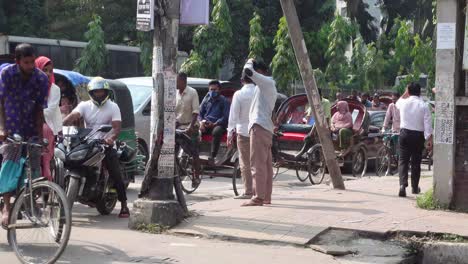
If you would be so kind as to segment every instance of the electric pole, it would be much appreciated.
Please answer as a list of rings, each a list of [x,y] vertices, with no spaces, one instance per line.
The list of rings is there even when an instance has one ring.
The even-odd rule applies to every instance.
[[[175,142],[175,122],[176,86],[177,79],[176,64],[178,45],[178,32],[180,12],[180,0],[154,0],[154,24],[152,74],[153,82],[153,88],[151,110],[151,134],[150,157],[146,168],[139,198],[134,204],[134,208],[129,223],[129,227],[133,228],[142,223],[146,224],[155,223],[167,226],[172,226],[180,222],[184,215],[184,210],[175,198],[174,193],[175,172],[174,168],[175,160],[174,148]]]
[[[340,169],[336,157],[328,126],[325,121],[323,109],[320,96],[317,87],[313,70],[303,36],[296,10],[293,0],[280,0],[283,11],[287,21],[290,38],[295,52],[296,58],[303,81],[308,99],[310,105],[314,116],[316,117],[316,123],[315,123],[325,159],[334,189],[345,189]]]

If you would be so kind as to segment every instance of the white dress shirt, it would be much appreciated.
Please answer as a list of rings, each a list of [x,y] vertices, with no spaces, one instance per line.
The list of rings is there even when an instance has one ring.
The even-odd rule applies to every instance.
[[[44,117],[47,124],[51,129],[52,130],[54,135],[58,135],[59,132],[62,131],[62,117],[59,104],[60,103],[61,95],[60,89],[57,85],[53,84],[52,83],[48,97],[47,101],[48,107],[44,109]]]
[[[254,95],[255,89],[255,84],[247,84],[242,87],[243,88],[234,94],[231,105],[229,118],[228,129],[228,137],[232,137],[234,130],[240,135],[245,137],[249,137],[249,118],[250,110]]]
[[[424,132],[425,139],[428,139],[433,133],[431,113],[427,103],[423,101],[420,97],[416,96],[411,96],[405,99],[401,98],[396,102],[396,106],[400,112],[400,129],[406,129],[416,131]]]
[[[272,119],[272,114],[275,104],[277,97],[277,92],[274,79],[270,77],[265,76],[254,71],[253,67],[253,63],[250,59],[244,67],[244,69],[250,69],[254,75],[248,77],[256,84],[252,104],[250,110],[249,120],[249,124],[248,128],[249,132],[255,123],[256,124],[273,133],[274,127]]]

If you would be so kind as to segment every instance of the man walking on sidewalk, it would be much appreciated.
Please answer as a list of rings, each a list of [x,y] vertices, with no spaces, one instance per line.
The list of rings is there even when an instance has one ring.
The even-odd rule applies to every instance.
[[[229,117],[228,132],[228,147],[232,144],[233,137],[235,131],[237,134],[237,148],[239,152],[239,163],[244,186],[244,193],[241,195],[234,198],[237,199],[250,199],[253,195],[253,186],[251,169],[250,158],[250,137],[248,128],[249,126],[249,115],[252,102],[254,96],[255,86],[249,77],[244,76],[242,79],[243,86],[241,90],[237,91],[234,95],[232,100]]]
[[[248,202],[243,204],[243,206],[263,206],[263,204],[271,204],[272,186],[273,182],[272,155],[271,151],[272,143],[272,137],[274,126],[272,120],[272,114],[275,104],[277,96],[277,91],[275,85],[275,81],[270,77],[266,76],[268,69],[266,64],[257,62],[250,58],[244,67],[244,74],[251,79],[256,85],[255,89],[249,117],[250,149],[250,159],[255,191],[255,196]]]
[[[411,159],[411,172],[412,194],[420,194],[419,182],[421,170],[422,151],[426,140],[428,141],[427,148],[432,150],[432,123],[430,110],[425,102],[420,98],[421,88],[419,84],[415,83],[410,83],[407,87],[405,94],[396,102],[396,106],[400,113],[400,146],[399,169],[400,184],[399,197],[406,197],[406,188],[408,185],[408,177],[409,163]]]

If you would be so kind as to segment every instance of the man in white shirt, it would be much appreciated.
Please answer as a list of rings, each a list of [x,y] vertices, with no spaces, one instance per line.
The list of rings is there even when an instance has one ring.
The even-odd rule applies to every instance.
[[[117,192],[118,199],[121,203],[121,210],[119,214],[119,218],[128,218],[130,214],[127,205],[127,199],[125,187],[120,169],[119,161],[116,150],[112,147],[121,130],[121,114],[120,109],[117,104],[109,100],[110,94],[110,86],[107,81],[100,77],[95,77],[88,85],[88,90],[91,100],[81,102],[63,121],[64,126],[68,126],[72,125],[82,117],[87,128],[97,129],[103,125],[112,125],[112,130],[108,133],[97,133],[93,139],[103,139],[109,147],[106,150],[106,156],[104,160],[107,169],[114,182],[114,186]]]
[[[250,58],[244,67],[244,74],[252,80],[256,85],[249,116],[250,150],[251,150],[250,157],[252,175],[254,182],[254,186],[255,194],[249,202],[243,204],[243,206],[263,206],[263,204],[271,204],[272,186],[273,182],[272,155],[271,149],[272,145],[272,138],[274,127],[272,120],[272,114],[275,104],[277,96],[277,92],[274,79],[266,75],[268,71],[266,64],[257,62]]]
[[[255,86],[250,78],[244,76],[242,79],[244,86],[234,94],[231,105],[228,126],[228,145],[232,144],[233,137],[235,131],[237,134],[237,148],[239,152],[239,163],[244,186],[244,193],[234,199],[250,199],[253,195],[253,187],[250,160],[250,137],[248,128],[249,124],[249,117],[252,101],[254,96]]]
[[[410,83],[407,87],[405,94],[396,102],[396,106],[400,113],[400,136],[399,140],[400,146],[399,169],[400,184],[399,197],[406,197],[406,188],[408,185],[408,177],[409,163],[411,159],[411,172],[412,194],[420,194],[419,182],[421,169],[422,152],[424,148],[425,141],[428,141],[427,147],[430,151],[432,148],[432,136],[433,130],[430,110],[425,102],[420,98],[421,88],[419,84],[415,83]]]

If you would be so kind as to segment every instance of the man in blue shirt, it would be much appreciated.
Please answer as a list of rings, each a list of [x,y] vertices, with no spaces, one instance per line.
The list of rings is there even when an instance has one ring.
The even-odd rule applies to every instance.
[[[199,117],[200,123],[200,129],[203,134],[211,134],[213,137],[210,156],[210,161],[213,162],[219,150],[221,139],[226,130],[228,122],[230,108],[228,100],[223,96],[219,92],[221,88],[220,81],[214,80],[209,83],[209,93],[204,99],[201,104]]]

